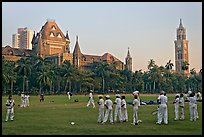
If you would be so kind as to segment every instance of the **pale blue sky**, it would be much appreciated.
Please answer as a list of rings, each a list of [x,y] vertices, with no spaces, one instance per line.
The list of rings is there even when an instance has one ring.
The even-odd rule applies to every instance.
[[[189,42],[189,57],[190,69],[195,68],[198,72],[202,67],[202,2],[143,2],[71,2],[54,2],[50,3],[38,2],[2,2],[2,46],[11,45],[12,43],[12,34],[17,33],[17,28],[23,27],[27,27],[38,33],[48,18],[56,20],[55,21],[65,34],[68,29],[71,42],[70,48],[72,53],[74,48],[76,35],[79,35],[79,42],[82,53],[96,55],[102,55],[107,52],[108,52],[124,62],[127,54],[128,47],[130,47],[130,53],[133,59],[133,71],[141,69],[145,72],[147,69],[148,61],[153,58],[158,66],[165,65],[170,59],[175,65],[175,55],[174,41],[176,38],[176,29],[179,25],[180,17],[187,32],[187,38]]]

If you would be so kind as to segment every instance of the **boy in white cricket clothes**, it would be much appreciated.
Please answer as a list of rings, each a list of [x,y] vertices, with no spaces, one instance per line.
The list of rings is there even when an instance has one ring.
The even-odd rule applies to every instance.
[[[6,102],[7,111],[6,116],[5,122],[7,122],[10,115],[10,120],[13,121],[14,119],[14,107],[15,103],[13,99],[12,100],[12,95],[9,95],[9,96]]]
[[[108,119],[109,114],[110,116],[110,123],[113,124],[113,115],[112,117],[113,113],[112,111],[113,107],[113,103],[110,99],[110,96],[108,95],[106,95],[105,99],[106,97],[106,99],[104,104],[106,108],[105,116],[102,123],[103,125]]]
[[[174,120],[179,120],[179,94],[176,94],[175,98],[173,102],[174,106],[175,116]]]
[[[189,103],[190,117],[190,121],[196,121],[196,115],[197,117],[196,110],[196,105],[197,101],[196,103],[195,93],[193,91],[190,95],[189,99]]]
[[[121,100],[122,98],[121,103],[121,113],[123,122],[127,122],[128,120],[127,107],[126,103],[127,105],[124,94],[122,97],[121,95]]]
[[[25,107],[28,107],[29,105],[29,101],[30,95],[29,97],[28,93],[26,93],[25,98]]]
[[[93,97],[93,92],[94,91],[90,90],[88,104],[87,102],[87,107],[91,106],[90,105],[91,102],[93,106],[94,109],[95,107],[95,105]]]
[[[67,94],[69,101],[70,99],[70,92],[68,90]]]
[[[21,103],[20,107],[25,107],[25,95],[23,91],[21,94]]]
[[[168,119],[167,106],[167,102],[168,100],[166,95],[164,91],[161,91],[161,92],[157,100],[159,103],[158,114],[159,112],[158,117],[158,121],[155,123],[160,125],[162,121],[162,118],[164,118],[164,124],[168,124]]]
[[[180,95],[179,103],[180,111],[180,120],[184,120],[185,119],[184,114],[184,97],[182,96],[184,96],[182,92]]]
[[[103,96],[101,95],[99,95],[99,99],[98,103],[99,107],[98,118],[98,123],[99,123],[103,122],[104,116],[104,103]]]
[[[119,94],[116,94],[116,98],[114,102],[115,105],[116,103],[114,114],[114,123],[118,122],[117,121],[117,117],[119,117],[119,120],[122,124],[122,120],[121,109],[121,99]]]
[[[133,123],[130,123],[134,125],[138,125],[138,109],[140,105],[140,103],[138,99],[138,95],[136,95],[138,94],[134,95],[134,99],[132,103],[133,107]]]

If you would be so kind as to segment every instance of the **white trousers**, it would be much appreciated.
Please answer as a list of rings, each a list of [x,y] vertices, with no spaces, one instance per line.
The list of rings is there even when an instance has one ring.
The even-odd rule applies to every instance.
[[[89,99],[88,104],[87,102],[87,107],[89,107],[92,102],[93,108],[95,108],[94,100],[93,99]]]
[[[164,119],[164,123],[167,124],[168,124],[168,118],[167,105],[165,104],[161,104],[159,105],[158,114],[159,112],[158,117],[158,123],[160,123],[161,125],[162,119]]]
[[[26,99],[25,102],[25,107],[29,106],[29,100]]]
[[[128,121],[128,119],[127,108],[123,108],[122,106],[121,110],[122,120],[124,121]]]
[[[138,107],[133,107],[133,123],[137,123],[138,119]]]
[[[113,120],[113,115],[112,117],[113,113],[111,108],[111,111],[110,109],[106,109],[105,115],[103,121],[104,124],[108,119],[109,114],[110,116],[110,121],[112,124]]]
[[[104,108],[99,108],[98,117],[98,122],[102,122],[104,118]]]
[[[175,120],[178,120],[179,118],[179,107],[177,106],[175,106]]]
[[[24,98],[23,100],[22,98],[20,107],[26,107],[25,102]]]
[[[180,119],[185,119],[184,112],[184,107],[180,106]]]
[[[192,120],[196,121],[196,115],[197,117],[196,108],[196,104],[191,105],[189,106],[190,112],[190,121],[194,121]]]
[[[118,106],[116,105],[114,113],[114,122],[117,122],[117,117],[119,117],[120,123],[122,121],[121,108],[121,106]]]
[[[10,120],[13,120],[14,118],[14,108],[10,108],[12,109],[7,109],[6,117],[5,122],[6,120],[7,122],[10,115]]]

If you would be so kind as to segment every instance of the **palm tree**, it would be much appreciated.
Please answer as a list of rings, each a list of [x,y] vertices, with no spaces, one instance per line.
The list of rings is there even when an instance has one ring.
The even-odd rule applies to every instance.
[[[152,59],[150,59],[148,66],[148,68],[149,70],[155,66],[155,61]]]
[[[73,79],[74,72],[74,68],[69,61],[65,60],[62,65],[62,76],[65,78],[66,82],[65,88],[64,91],[68,90],[67,89],[67,86],[70,85],[69,88],[70,86],[69,91],[71,87],[70,88],[71,84],[71,80]]]
[[[109,65],[105,62],[101,61],[102,62],[99,62],[95,70],[96,74],[102,78],[102,90],[104,94],[105,88],[105,77],[109,68],[108,69]]]
[[[17,61],[17,65],[16,69],[19,75],[21,75],[23,78],[23,91],[24,93],[25,85],[25,81],[28,75],[30,74],[31,70],[30,65],[28,65],[27,59],[23,58],[21,58],[21,59]]]
[[[171,70],[174,65],[173,66],[173,62],[172,64],[170,59],[168,63],[167,61],[167,65],[166,63],[165,67],[167,70]]]

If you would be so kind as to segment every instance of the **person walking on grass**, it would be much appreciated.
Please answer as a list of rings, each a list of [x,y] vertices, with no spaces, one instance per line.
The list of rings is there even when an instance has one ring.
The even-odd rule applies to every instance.
[[[93,97],[93,92],[94,91],[90,90],[88,104],[87,102],[87,107],[89,107],[92,102],[93,108],[95,108],[95,105]]]

